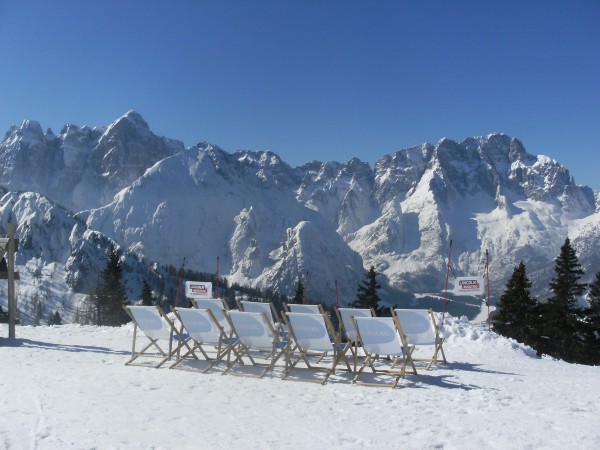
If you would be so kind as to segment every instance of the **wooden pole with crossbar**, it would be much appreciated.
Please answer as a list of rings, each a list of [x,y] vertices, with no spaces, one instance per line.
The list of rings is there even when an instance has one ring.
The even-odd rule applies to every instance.
[[[9,338],[16,338],[16,317],[17,311],[16,306],[15,283],[15,258],[16,244],[15,239],[16,225],[12,223],[9,223],[7,229],[8,239],[6,244],[7,262],[8,294],[9,330]]]

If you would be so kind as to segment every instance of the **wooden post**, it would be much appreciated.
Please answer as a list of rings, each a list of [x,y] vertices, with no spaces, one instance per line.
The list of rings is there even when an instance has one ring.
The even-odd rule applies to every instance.
[[[16,318],[17,309],[16,307],[15,284],[15,242],[14,238],[16,230],[16,225],[12,223],[8,223],[7,263],[8,273],[8,298],[9,320],[9,338],[15,338]]]

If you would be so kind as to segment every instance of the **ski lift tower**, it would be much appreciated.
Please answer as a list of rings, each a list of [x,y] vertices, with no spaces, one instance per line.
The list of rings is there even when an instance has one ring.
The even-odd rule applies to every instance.
[[[15,326],[17,322],[16,313],[17,315],[15,288],[15,280],[19,280],[19,275],[15,271],[15,253],[18,247],[18,239],[15,239],[16,225],[10,222],[7,227],[7,237],[0,237],[0,279],[8,279],[8,312],[9,338],[15,338]]]

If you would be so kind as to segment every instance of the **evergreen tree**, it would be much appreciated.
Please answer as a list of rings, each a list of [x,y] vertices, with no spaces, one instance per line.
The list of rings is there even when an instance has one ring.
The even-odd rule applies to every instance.
[[[538,301],[531,296],[530,290],[532,285],[526,274],[526,269],[525,264],[521,261],[519,265],[514,268],[512,276],[507,282],[506,289],[502,295],[497,305],[496,313],[492,320],[494,330],[503,335],[514,339],[528,345],[535,346],[536,341],[535,336],[537,328],[536,324]]]
[[[73,322],[82,325],[94,325],[98,323],[97,304],[98,304],[97,300],[95,296],[96,290],[93,293],[83,298],[79,305],[75,309],[73,320]]]
[[[589,316],[592,321],[597,323],[598,327],[600,327],[600,272],[597,272],[595,279],[589,286],[590,289],[589,294]],[[596,330],[600,332],[600,329]]]
[[[350,306],[356,308],[373,308],[377,315],[381,315],[382,311],[379,307],[380,298],[377,292],[381,287],[376,278],[378,274],[372,265],[367,273],[366,272],[365,278],[362,283],[357,286],[357,296],[355,300],[349,304]]]
[[[123,271],[123,266],[118,251],[112,243],[108,253],[108,260],[107,265],[100,277],[100,282],[95,297],[97,303],[98,321],[98,325],[118,326],[127,322],[128,317],[122,306],[128,302],[126,291],[121,282],[121,278]]]
[[[150,287],[146,281],[147,280],[143,280],[143,283],[141,291],[141,295],[142,305],[147,306],[153,306],[154,304],[154,298],[151,291]]]
[[[62,320],[58,311],[55,311],[55,313],[50,315],[50,317],[48,320],[48,325],[62,325]]]
[[[596,272],[595,280],[590,284],[589,288],[590,288],[588,297],[589,301],[589,307],[587,311],[588,319],[588,331],[586,337],[586,346],[589,356],[589,363],[597,365],[600,364],[600,272]]]
[[[299,280],[297,285],[295,294],[292,300],[292,303],[299,304],[300,304],[304,303],[304,288],[303,284],[301,280]]]
[[[550,283],[550,287],[553,294],[548,300],[547,304],[541,308],[543,324],[542,334],[546,338],[540,341],[539,352],[551,355],[569,362],[581,362],[585,358],[584,345],[585,326],[582,320],[584,311],[577,304],[578,297],[584,293],[586,284],[578,282],[584,273],[568,237],[561,248],[560,253],[555,262],[555,276]]]
[[[43,306],[43,302],[40,298],[37,292],[33,295],[33,325],[38,327],[41,323],[44,314],[43,313],[44,308]]]

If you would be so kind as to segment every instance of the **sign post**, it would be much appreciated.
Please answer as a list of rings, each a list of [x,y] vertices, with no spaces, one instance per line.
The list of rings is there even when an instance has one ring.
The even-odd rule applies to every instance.
[[[185,286],[185,294],[187,298],[204,299],[212,299],[212,282],[186,281]]]
[[[484,289],[485,285],[483,277],[473,276],[464,276],[462,277],[456,277],[456,281],[454,285],[454,293],[457,295],[470,295],[475,296],[484,294]]]

